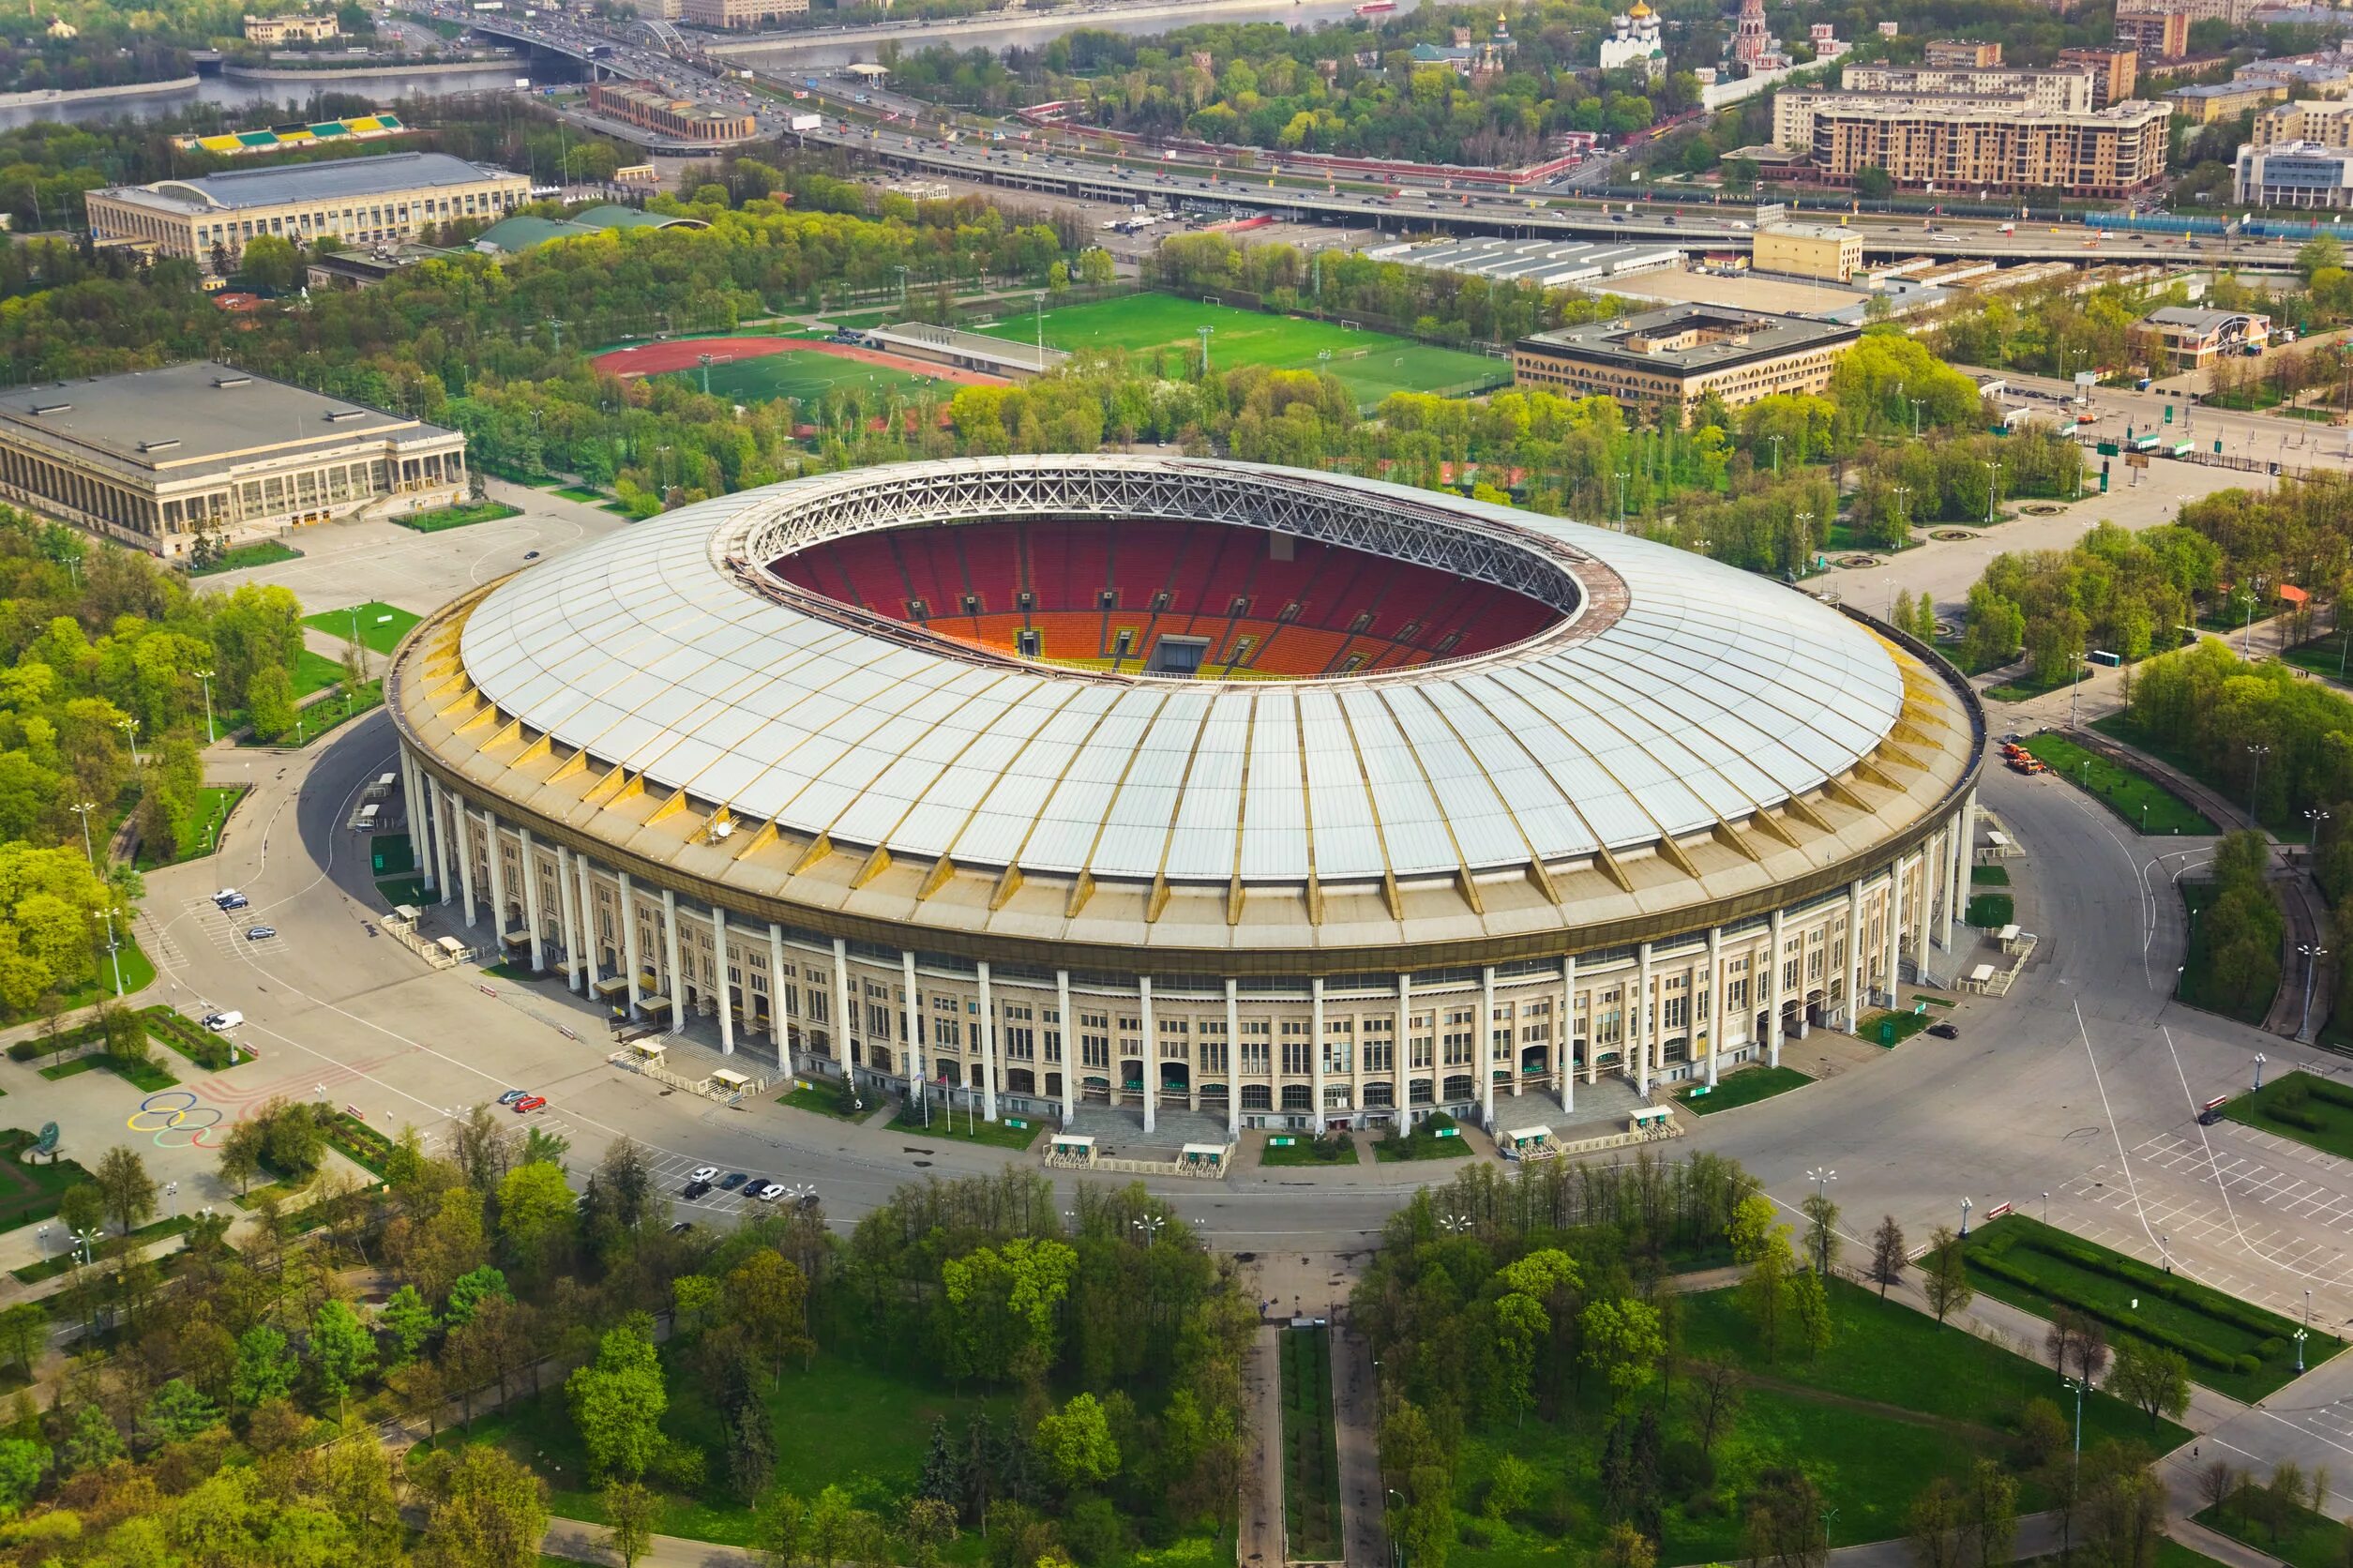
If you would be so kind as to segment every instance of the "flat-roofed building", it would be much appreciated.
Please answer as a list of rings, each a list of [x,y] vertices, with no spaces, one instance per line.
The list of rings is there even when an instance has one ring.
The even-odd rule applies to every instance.
[[[1935,39],[1925,43],[1924,65],[1933,68],[1977,68],[1999,67],[2002,61],[2002,45],[1998,41]]]
[[[1904,95],[1997,98],[2006,100],[2021,99],[2044,110],[2085,113],[2095,107],[2094,71],[2088,66],[2057,68],[1940,68],[1861,65],[1845,67],[1840,81],[1844,90]]]
[[[2141,57],[2145,72],[2149,59],[2175,59],[2187,55],[2190,19],[2185,13],[2176,12],[2120,14],[2115,18],[2113,38],[2118,44],[2134,48]]]
[[[453,505],[467,495],[463,434],[399,415],[316,393],[216,362],[201,361],[72,382],[45,384],[0,393],[0,496],[42,515],[83,527],[169,559],[188,559],[203,538],[225,546],[286,527],[365,513],[393,514]]]
[[[88,191],[85,203],[91,233],[99,245],[142,245],[156,253],[185,257],[210,272],[234,269],[249,239],[275,234],[302,246],[332,234],[349,245],[370,246],[415,241],[430,226],[464,219],[495,219],[529,201],[528,177],[439,153],[403,152],[277,167],[257,168]]]
[[[2256,8],[2256,0],[2119,0],[2118,16],[2179,15],[2187,23],[2222,20],[2235,27],[2249,22]]]
[[[593,83],[589,89],[589,106],[596,113],[674,140],[705,143],[724,143],[747,140],[757,134],[757,119],[748,110],[732,109],[703,100],[680,98],[649,82],[608,80]]]
[[[243,34],[248,42],[266,47],[272,47],[293,42],[319,42],[334,40],[340,36],[338,21],[333,14],[314,15],[296,14],[267,17],[246,15],[242,20]]]
[[[2058,55],[2060,66],[2089,68],[2093,73],[2091,108],[2096,110],[2131,99],[2136,94],[2138,52],[2128,47],[2064,49]]]
[[[2203,126],[2236,118],[2238,114],[2285,99],[2288,90],[2285,84],[2265,79],[2217,83],[2192,84],[2165,93],[2165,100],[2195,125]]]
[[[809,8],[808,0],[683,0],[678,14],[680,19],[698,26],[729,29],[754,27],[779,17],[807,14]]]
[[[2260,205],[2337,210],[2353,208],[2353,147],[2305,143],[2276,143],[2268,146],[2244,145],[2239,149],[2234,178],[2234,202]]]
[[[1775,99],[1775,139],[1781,145],[1808,148],[1815,176],[1844,183],[1867,167],[1884,170],[1897,185],[1913,188],[2061,191],[2073,196],[2115,196],[2146,188],[2163,178],[2165,168],[2167,108],[2136,99],[2081,113],[2038,110],[2024,102],[1890,95],[1785,92]]]
[[[2353,147],[2353,100],[2296,100],[2274,105],[2258,113],[2253,123],[2249,144],[2258,149],[2295,142],[2329,147]]]
[[[2271,324],[2267,316],[2238,311],[2183,307],[2164,307],[2154,310],[2128,328],[2128,346],[2138,361],[2156,370],[2195,370],[2220,357],[2250,349],[2260,351],[2268,342]]]
[[[1835,355],[1861,336],[1860,326],[1712,306],[1680,305],[1653,311],[1536,334],[1514,343],[1515,384],[1544,387],[1578,396],[1608,395],[1629,404],[1666,409],[1687,420],[1691,410],[1712,392],[1732,408],[1773,395],[1817,393],[1827,387]]]
[[[1862,265],[1863,246],[1861,233],[1840,225],[1809,223],[1779,223],[1756,231],[1752,264],[1757,270],[1839,282],[1849,281]]]

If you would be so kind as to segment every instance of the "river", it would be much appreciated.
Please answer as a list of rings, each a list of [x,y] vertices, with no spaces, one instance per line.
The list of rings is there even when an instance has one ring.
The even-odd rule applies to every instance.
[[[845,38],[820,34],[778,37],[774,42],[747,39],[720,46],[716,53],[755,68],[784,72],[796,68],[833,67],[873,59],[877,43],[887,35],[910,51],[941,42],[961,50],[981,47],[996,51],[1037,47],[1078,28],[1141,35],[1161,33],[1197,23],[1281,22],[1297,27],[1350,17],[1357,0],[1228,0],[1204,3],[1159,4],[1097,13],[1057,13],[1048,17],[906,27],[888,35],[871,28],[852,29]],[[1415,0],[1403,0],[1400,9],[1410,8]]]
[[[385,107],[405,98],[471,94],[509,88],[524,68],[501,66],[445,75],[418,76],[369,75],[323,77],[318,83],[232,81],[219,76],[201,77],[195,86],[137,97],[67,100],[0,108],[0,128],[13,128],[38,121],[71,122],[127,117],[145,119],[172,113],[197,103],[207,103],[243,112],[240,123],[249,126],[309,117],[308,103],[314,92],[348,95]]]

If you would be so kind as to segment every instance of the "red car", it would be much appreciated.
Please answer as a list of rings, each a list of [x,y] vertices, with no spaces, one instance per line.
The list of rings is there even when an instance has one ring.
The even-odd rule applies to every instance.
[[[531,1095],[519,1100],[514,1107],[515,1113],[521,1115],[544,1108],[548,1103],[545,1097]]]

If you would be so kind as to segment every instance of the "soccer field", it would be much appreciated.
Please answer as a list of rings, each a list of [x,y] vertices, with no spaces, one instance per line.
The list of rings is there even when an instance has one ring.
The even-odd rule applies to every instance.
[[[1213,369],[1250,365],[1328,369],[1368,405],[1394,391],[1471,390],[1509,382],[1509,363],[1474,354],[1425,345],[1398,337],[1152,293],[1047,310],[1042,324],[1047,345],[1068,351],[1114,348],[1148,354],[1157,352],[1172,363],[1198,364],[1200,326],[1211,326],[1210,357]],[[1008,341],[1033,343],[1039,324],[1033,317],[1016,313],[994,324],[973,329]]]
[[[934,387],[943,399],[953,396],[955,384],[949,381],[808,350],[793,350],[752,358],[716,363],[709,367],[709,388],[712,395],[748,404],[788,399],[809,402],[838,386],[885,394]],[[699,389],[702,384],[702,371],[699,368],[671,373]]]

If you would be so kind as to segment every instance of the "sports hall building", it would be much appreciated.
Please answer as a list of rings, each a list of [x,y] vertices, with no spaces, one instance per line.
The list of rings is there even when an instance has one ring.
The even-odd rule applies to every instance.
[[[1968,687],[1910,638],[1760,578],[1629,535],[1372,480],[1206,460],[1109,455],[954,460],[822,475],[700,503],[467,595],[414,629],[386,677],[429,894],[505,956],[650,1019],[798,1071],[970,1089],[986,1116],[1074,1115],[1101,1103],[1243,1126],[1380,1123],[1438,1109],[1508,1127],[1595,1093],[1626,1097],[1758,1058],[1917,977],[1953,974],[1984,720]]]

